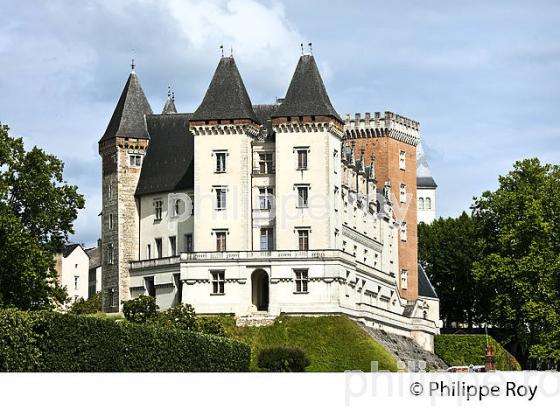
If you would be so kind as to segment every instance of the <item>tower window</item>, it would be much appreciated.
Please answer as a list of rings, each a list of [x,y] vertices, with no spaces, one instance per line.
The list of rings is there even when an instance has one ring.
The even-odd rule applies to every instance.
[[[262,209],[271,209],[272,207],[273,193],[273,189],[271,188],[259,188],[259,208]]]
[[[295,292],[298,293],[307,293],[308,291],[308,270],[306,269],[297,269],[299,270],[294,270],[295,276]]]
[[[186,234],[185,237],[185,252],[193,252],[193,235],[191,234]]]
[[[425,209],[430,210],[431,210],[432,207],[431,198],[426,198],[425,203]]]
[[[227,153],[225,152],[217,152],[215,153],[216,157],[216,172],[221,173],[226,172],[226,157]]]
[[[221,270],[219,271],[211,271],[212,281],[212,293],[215,294],[225,294],[225,271]]]
[[[155,216],[155,220],[158,221],[162,219],[163,203],[164,202],[160,200],[156,200],[155,202],[154,200]]]
[[[111,212],[111,214],[109,214],[109,230],[113,230],[114,226],[114,216]]]
[[[75,290],[78,290],[78,284],[79,276],[74,276],[74,284]]]
[[[176,256],[177,252],[176,236],[170,236],[169,239],[170,255],[172,256]]]
[[[132,166],[141,166],[142,162],[142,155],[134,154],[130,155],[129,156],[129,165]]]
[[[216,195],[216,208],[217,210],[221,210],[226,209],[226,189],[224,188],[217,188],[215,189]]]
[[[114,263],[114,247],[112,243],[110,244],[108,244],[108,253],[107,260],[109,265],[115,264]]]
[[[400,235],[401,241],[406,241],[407,239],[407,226],[406,222],[402,222],[401,224]]]
[[[403,269],[402,271],[401,269],[401,289],[406,290],[408,286],[408,270]]]
[[[308,167],[308,149],[298,149],[297,152],[297,169],[300,170],[306,170]]]
[[[425,204],[424,198],[420,197],[418,200],[418,209],[420,210],[424,210]]]
[[[400,202],[402,203],[406,203],[407,199],[407,195],[406,186],[405,184],[400,184]]]
[[[299,186],[297,187],[298,197],[298,207],[300,208],[304,208],[308,207],[308,195],[309,187],[307,186]]]
[[[260,250],[266,251],[274,249],[273,248],[273,229],[271,228],[261,228],[260,233]]]
[[[226,251],[226,232],[224,231],[217,231],[215,232],[216,236],[216,249],[217,251],[222,252]]]
[[[273,155],[274,154],[266,152],[268,153],[259,153],[259,173],[262,174],[273,174],[274,172],[273,159]]]
[[[405,170],[406,168],[406,152],[404,151],[400,151],[399,156],[399,166],[401,170]]]
[[[305,250],[309,250],[309,230],[307,229],[300,229],[296,232],[298,232],[298,249],[301,251]]]

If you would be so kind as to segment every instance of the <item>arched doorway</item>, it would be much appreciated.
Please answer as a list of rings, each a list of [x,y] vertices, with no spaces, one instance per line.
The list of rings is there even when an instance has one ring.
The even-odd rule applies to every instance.
[[[269,302],[269,278],[267,273],[264,270],[260,269],[253,272],[251,277],[252,287],[252,304],[256,307],[258,311],[267,311]]]

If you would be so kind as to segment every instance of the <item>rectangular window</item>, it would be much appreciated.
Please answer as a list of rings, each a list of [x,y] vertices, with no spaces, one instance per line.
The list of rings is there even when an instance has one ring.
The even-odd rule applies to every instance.
[[[110,214],[109,215],[109,229],[112,230],[113,230],[114,226],[114,217],[112,213]]]
[[[407,195],[406,186],[405,184],[400,184],[400,202],[402,203],[406,203],[407,199]]]
[[[307,186],[299,186],[297,187],[298,197],[298,206],[299,208],[303,208],[308,207],[308,197],[309,187]]]
[[[141,166],[142,160],[142,155],[138,155],[134,154],[133,155],[129,155],[129,165],[132,166]]]
[[[226,172],[226,157],[227,153],[225,152],[215,152],[216,158],[216,172],[221,173]]]
[[[146,257],[148,260],[151,259],[151,244],[147,244],[146,249]]]
[[[161,258],[163,257],[162,246],[162,240],[161,238],[157,238],[155,239],[156,251],[156,258]]]
[[[274,154],[266,152],[268,153],[259,153],[259,173],[262,174],[273,174],[274,172],[273,159],[273,155]]]
[[[306,270],[296,270],[294,271],[295,275],[295,285],[296,285],[295,289],[296,293],[307,293],[308,291],[308,271]]]
[[[75,290],[78,290],[78,284],[79,276],[74,276],[74,284]]]
[[[118,297],[117,293],[114,288],[110,288],[108,291],[108,298],[110,307],[116,307],[118,302]]]
[[[306,149],[298,149],[297,152],[297,158],[298,160],[297,165],[297,169],[300,170],[306,170],[308,166],[308,150]]]
[[[212,293],[215,294],[225,294],[225,271],[211,271],[212,281]]]
[[[113,263],[114,265],[114,248],[113,244],[109,244],[108,247],[108,264],[112,265]]]
[[[400,151],[399,156],[399,165],[401,170],[405,170],[406,168],[406,152],[404,151]]]
[[[307,229],[300,229],[296,232],[298,232],[298,249],[301,251],[305,250],[309,250],[309,230]]]
[[[408,270],[403,269],[402,271],[401,269],[401,289],[406,290],[408,286]]]
[[[162,219],[163,203],[163,201],[161,200],[156,200],[154,201],[155,215],[155,220],[158,221]]]
[[[264,251],[273,250],[273,229],[271,228],[261,228],[260,233],[260,250]]]
[[[223,231],[217,231],[216,233],[215,231],[216,237],[216,250],[222,252],[226,251],[226,237],[227,233]]]
[[[155,297],[156,297],[156,293],[154,281],[154,277],[146,277],[144,278],[145,282],[145,286],[148,294],[148,296]]]
[[[185,252],[193,252],[193,235],[191,234],[186,234],[185,237]]]
[[[217,188],[215,189],[216,193],[216,208],[217,210],[221,210],[226,209],[226,189],[224,188]]]
[[[259,209],[272,209],[273,195],[273,189],[271,188],[259,188]]]
[[[401,241],[406,241],[407,239],[407,226],[406,222],[402,222],[401,225],[400,235]]]
[[[176,240],[176,236],[170,236],[169,239],[170,255],[172,256],[176,256],[177,252]]]

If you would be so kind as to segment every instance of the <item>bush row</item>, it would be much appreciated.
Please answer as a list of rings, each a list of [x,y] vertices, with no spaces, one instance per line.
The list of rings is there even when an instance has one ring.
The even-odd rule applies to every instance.
[[[11,310],[0,312],[0,370],[7,371],[86,372],[213,372],[249,371],[250,349],[246,344],[229,339],[171,328],[140,325],[81,316],[48,312],[29,313]]]

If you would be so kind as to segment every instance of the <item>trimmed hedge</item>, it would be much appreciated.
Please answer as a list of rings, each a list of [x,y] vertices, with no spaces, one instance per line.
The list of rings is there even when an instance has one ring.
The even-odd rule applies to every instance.
[[[37,346],[37,338],[33,331],[32,322],[30,316],[15,309],[7,309],[5,310],[0,310],[0,372],[35,371],[39,369],[41,358],[41,353]]]
[[[34,346],[39,353],[39,358],[36,366],[12,365],[9,359],[25,348],[18,341],[8,348],[8,353],[0,354],[0,369],[11,371],[28,371],[37,370],[51,372],[220,372],[249,371],[250,349],[246,344],[234,340],[175,329],[141,325],[51,312],[32,313],[16,312],[15,316],[19,317],[23,324],[20,332],[27,337],[20,339],[24,345]],[[7,330],[8,339],[13,338]]]
[[[483,365],[485,360],[486,348],[486,335],[435,335],[435,353],[445,361],[449,366],[474,365]],[[512,370],[521,370],[521,366],[517,361],[503,346],[490,336],[488,337],[489,343],[494,347],[496,364],[497,370],[509,371]]]

